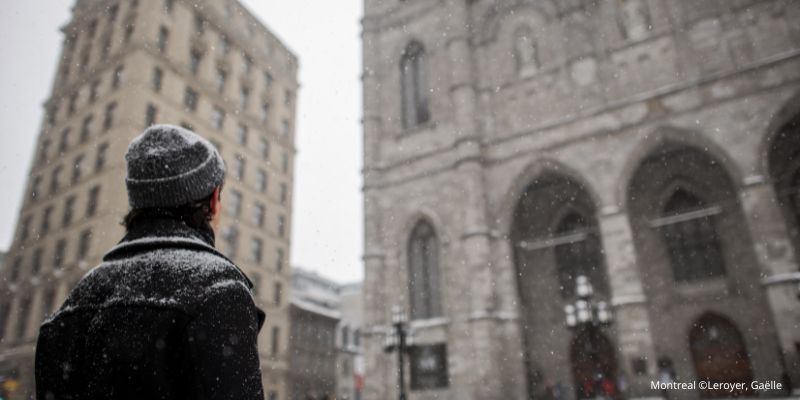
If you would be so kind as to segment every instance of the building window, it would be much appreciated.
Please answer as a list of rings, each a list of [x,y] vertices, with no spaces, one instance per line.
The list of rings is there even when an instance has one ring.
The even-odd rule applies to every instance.
[[[241,154],[237,154],[234,156],[233,165],[234,179],[241,182],[244,178],[245,168],[246,164],[245,160]]]
[[[247,141],[248,134],[248,130],[247,126],[243,124],[239,124],[237,128],[237,133],[236,137],[237,139],[237,143],[240,145],[246,145]]]
[[[276,282],[274,285],[274,291],[273,296],[274,294],[273,302],[275,306],[279,306],[281,305],[282,295],[282,286],[280,282]]]
[[[36,176],[33,180],[31,184],[31,189],[30,193],[32,200],[36,200],[40,195],[40,188],[42,180],[41,176]]]
[[[231,46],[230,41],[226,36],[222,35],[220,38],[219,50],[221,55],[228,55],[230,52]]]
[[[54,306],[55,298],[55,290],[53,287],[49,287],[45,292],[43,296],[43,313],[45,317],[49,315],[52,311]]]
[[[267,123],[269,118],[270,104],[267,102],[263,102],[261,108],[261,112],[260,117],[262,124],[266,124]]]
[[[115,22],[119,11],[119,6],[118,4],[114,4],[109,8],[108,19],[108,24],[111,25]]]
[[[275,356],[278,354],[279,350],[279,341],[280,329],[278,326],[274,326],[273,328],[272,326],[271,339],[270,355]]]
[[[93,115],[89,115],[84,118],[82,125],[80,139],[81,143],[85,143],[89,139],[91,135],[93,119]]]
[[[148,104],[147,106],[145,118],[145,126],[148,127],[154,124],[156,120],[157,116],[157,108],[152,104]]]
[[[193,88],[187,87],[184,94],[184,105],[186,110],[194,112],[197,108],[198,98],[198,94]]]
[[[119,88],[124,78],[124,67],[122,66],[118,66],[114,71],[112,79],[112,89],[115,90]]]
[[[265,72],[264,75],[264,87],[265,89],[269,89],[271,87],[273,80],[273,78],[270,72]]]
[[[285,137],[289,135],[290,131],[290,124],[288,120],[284,119],[281,122],[281,130],[280,132],[281,136]]]
[[[159,51],[163,53],[166,52],[166,48],[168,44],[169,34],[169,30],[164,26],[160,26],[157,42],[157,47]]]
[[[263,241],[258,238],[251,238],[251,252],[250,256],[252,262],[257,263],[261,263],[262,259],[263,249]]]
[[[716,226],[716,216],[719,212],[719,207],[709,207],[705,201],[684,189],[677,189],[667,201],[663,211],[663,223],[660,227],[661,233],[667,245],[672,265],[674,279],[678,282],[685,282],[721,276],[725,275],[725,266]]]
[[[205,28],[205,22],[202,16],[198,13],[197,12],[194,16],[194,28],[196,33],[200,35],[204,34]]]
[[[86,212],[86,216],[89,217],[94,216],[96,212],[99,200],[100,190],[100,186],[95,186],[90,189],[87,204]]]
[[[69,137],[71,132],[71,128],[66,128],[61,131],[59,146],[58,150],[62,155],[66,151],[69,146]]]
[[[9,304],[5,303],[0,305],[0,341],[2,341],[8,320],[10,313],[10,308]]]
[[[238,229],[233,226],[231,226],[222,232],[223,248],[223,253],[228,257],[232,259],[236,257],[237,248],[238,240]]]
[[[517,72],[521,77],[528,77],[536,73],[538,69],[538,49],[531,29],[526,26],[517,29],[514,35],[514,48],[513,55],[516,66]]]
[[[45,236],[50,229],[50,217],[53,213],[53,206],[47,206],[42,214],[42,223],[39,227],[39,236]]]
[[[17,328],[16,337],[20,340],[25,339],[26,335],[28,319],[30,311],[31,303],[31,299],[28,294],[20,301],[18,317],[19,316]]]
[[[19,278],[20,273],[22,268],[22,257],[18,256],[14,260],[14,261],[11,265],[10,269],[9,276],[10,283],[16,283]],[[2,334],[3,330],[0,330],[0,334]]]
[[[174,5],[174,0],[164,0],[164,9],[167,13],[171,13],[173,11]]]
[[[253,273],[252,276],[251,280],[253,284],[253,290],[252,288],[253,293],[256,297],[260,294],[261,280],[261,275],[257,273]]]
[[[229,215],[237,217],[240,215],[241,210],[242,198],[242,194],[235,190],[231,190],[230,195],[230,199],[227,203],[227,210]]]
[[[163,70],[160,68],[156,67],[153,69],[152,80],[152,86],[154,91],[156,92],[160,92],[162,88],[163,74]]]
[[[280,186],[280,195],[279,200],[280,198],[280,203],[285,205],[287,203],[288,197],[288,188],[286,183],[281,183]]]
[[[72,183],[73,184],[77,183],[80,179],[82,175],[82,172],[84,160],[84,155],[78,155],[75,159],[73,163],[73,171],[71,179]]]
[[[78,94],[77,92],[72,94],[69,98],[67,105],[67,116],[69,116],[73,115],[76,109],[76,107]]]
[[[190,51],[190,70],[193,75],[195,75],[198,73],[201,61],[202,61],[202,53],[199,51],[194,49]]]
[[[250,74],[252,70],[253,62],[252,58],[249,55],[245,54],[243,56],[243,72],[246,76]]]
[[[132,23],[128,23],[125,30],[124,37],[124,44],[129,44],[132,38],[134,31],[135,27]]]
[[[262,227],[264,222],[265,210],[265,206],[261,204],[258,203],[254,206],[253,211],[253,221],[252,221],[255,226]]]
[[[41,270],[42,264],[42,260],[44,251],[42,247],[38,247],[34,252],[32,257],[31,272],[32,276],[37,276]]]
[[[45,139],[42,143],[40,147],[39,160],[39,164],[41,165],[45,164],[48,158],[49,149],[50,145],[50,141],[49,139]]]
[[[63,267],[63,263],[65,259],[66,252],[67,246],[67,240],[62,238],[57,242],[54,253],[53,258],[53,264],[55,269],[59,269]]]
[[[418,42],[412,42],[405,48],[401,61],[402,120],[404,129],[412,129],[421,125],[429,121],[430,117],[428,102],[428,93],[426,73],[426,57],[424,49]]]
[[[58,103],[55,103],[48,108],[47,117],[47,124],[52,127],[55,123],[57,118],[58,112]]]
[[[284,105],[288,107],[289,106],[291,105],[293,96],[292,91],[287,89],[287,90],[284,91]]]
[[[241,111],[245,111],[247,108],[249,102],[250,92],[249,88],[243,85],[240,89],[240,96],[239,107]]]
[[[256,173],[256,183],[255,187],[256,191],[262,193],[266,192],[267,188],[267,173],[263,170],[259,169]]]
[[[104,167],[106,163],[107,153],[109,147],[108,143],[103,143],[98,146],[96,158],[95,163],[95,172],[100,172]]]
[[[62,166],[57,166],[53,171],[51,177],[51,181],[50,190],[51,194],[55,193],[60,189],[61,185],[61,176],[63,168]]]
[[[289,170],[289,157],[287,153],[283,153],[282,156],[282,169],[283,173],[288,174]]]
[[[342,326],[341,331],[341,344],[343,348],[347,348],[349,344],[349,327],[347,326]]]
[[[74,211],[74,207],[76,200],[75,196],[71,196],[66,199],[64,208],[62,216],[62,227],[66,227],[72,222]]]
[[[77,260],[84,260],[89,252],[92,235],[91,230],[87,229],[81,232],[78,247],[77,256]]]
[[[227,80],[227,73],[225,70],[221,69],[217,69],[216,80],[216,88],[218,93],[223,93],[224,91]]]
[[[23,219],[20,230],[20,242],[25,242],[28,238],[30,234],[30,232],[31,216],[28,216]]]
[[[269,160],[270,144],[267,138],[261,137],[259,143],[259,153],[260,153],[263,160]]]
[[[117,105],[116,101],[106,105],[104,124],[104,130],[109,130],[113,126],[114,122],[114,116]]]
[[[283,249],[279,247],[276,251],[276,269],[279,273],[283,270],[285,262],[285,254]]]
[[[100,81],[98,80],[94,80],[90,85],[89,99],[89,103],[91,104],[95,102],[98,96]]]
[[[222,130],[224,126],[225,117],[225,113],[219,106],[214,106],[212,110],[211,120],[214,128],[218,130]]]
[[[285,217],[284,215],[279,215],[278,217],[277,228],[278,236],[281,237],[285,237],[286,230]]]
[[[419,221],[413,230],[408,245],[408,286],[411,309],[410,313],[412,319],[425,319],[442,316],[439,281],[439,253],[438,240],[432,226],[427,221]]]
[[[89,22],[87,32],[88,39],[89,39],[93,38],[96,32],[97,28],[97,19],[93,19]]]

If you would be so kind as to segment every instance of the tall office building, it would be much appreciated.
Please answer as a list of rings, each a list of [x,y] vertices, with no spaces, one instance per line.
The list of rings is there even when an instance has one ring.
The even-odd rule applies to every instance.
[[[272,292],[288,286],[293,178],[295,107],[298,60],[260,21],[235,0],[79,0],[74,4],[72,20],[62,28],[65,41],[33,158],[7,266],[0,273],[0,380],[17,382],[18,386],[11,398],[26,398],[33,388],[33,357],[38,327],[44,317],[58,307],[73,286],[125,233],[120,221],[129,208],[126,195],[124,154],[131,139],[152,123],[172,123],[190,127],[219,147],[228,167],[222,198],[224,210],[216,245],[253,279],[259,304],[269,315],[259,338],[265,396],[271,400],[286,398],[288,323],[288,301],[273,302]]]

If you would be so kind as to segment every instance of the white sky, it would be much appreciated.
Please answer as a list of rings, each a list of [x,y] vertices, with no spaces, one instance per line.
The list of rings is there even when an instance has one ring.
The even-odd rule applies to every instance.
[[[363,13],[361,0],[326,1],[242,0],[300,59],[300,92],[298,100],[297,129],[298,157],[296,161],[293,223],[292,264],[316,271],[337,281],[347,282],[362,279],[361,257],[363,246],[361,183],[361,92],[359,79],[361,60],[359,19]],[[42,105],[49,94],[62,38],[59,27],[69,20],[73,0],[15,0],[4,3],[0,10],[0,103],[0,172],[0,249],[6,250],[11,243],[43,111]]]

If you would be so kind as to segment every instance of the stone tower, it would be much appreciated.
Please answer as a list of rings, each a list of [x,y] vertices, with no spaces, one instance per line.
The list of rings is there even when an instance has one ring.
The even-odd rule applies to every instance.
[[[285,296],[288,288],[293,176],[295,107],[298,59],[253,15],[235,0],[78,0],[74,6],[72,19],[62,28],[64,39],[59,64],[34,154],[8,262],[0,274],[0,378],[20,382],[13,398],[26,398],[33,389],[33,357],[39,323],[62,302],[72,286],[124,235],[120,221],[127,211],[124,153],[130,140],[153,122],[184,125],[207,138],[220,149],[228,169],[223,197],[224,211],[216,246],[233,259],[256,284],[256,299],[269,315],[259,338],[265,392],[270,400],[287,398],[288,301],[274,301],[276,291]]]
[[[397,398],[397,355],[382,352],[394,304],[406,308],[416,340],[406,371],[409,399],[507,399],[546,398],[559,389],[569,399],[590,396],[598,368],[614,391],[628,398],[658,396],[649,383],[674,370],[677,381],[784,381],[782,390],[744,389],[750,395],[778,396],[800,387],[800,304],[797,297],[800,206],[800,139],[800,24],[800,3],[791,1],[531,0],[365,0],[363,27],[363,123],[364,135],[366,399]],[[595,298],[609,303],[614,317],[611,327],[571,331],[565,324],[564,306],[574,299],[575,276],[586,275],[595,288]],[[695,398],[715,393],[692,390],[670,392],[671,398]],[[601,362],[588,360],[588,343]]]

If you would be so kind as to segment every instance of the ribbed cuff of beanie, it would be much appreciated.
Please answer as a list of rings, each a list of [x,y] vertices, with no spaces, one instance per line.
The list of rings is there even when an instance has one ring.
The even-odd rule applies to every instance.
[[[126,178],[129,204],[132,208],[170,207],[174,207],[189,203],[210,195],[216,187],[220,186],[224,179],[224,167],[220,162],[216,153],[212,151],[207,160],[196,168],[179,175],[165,178],[151,179],[136,179]]]

